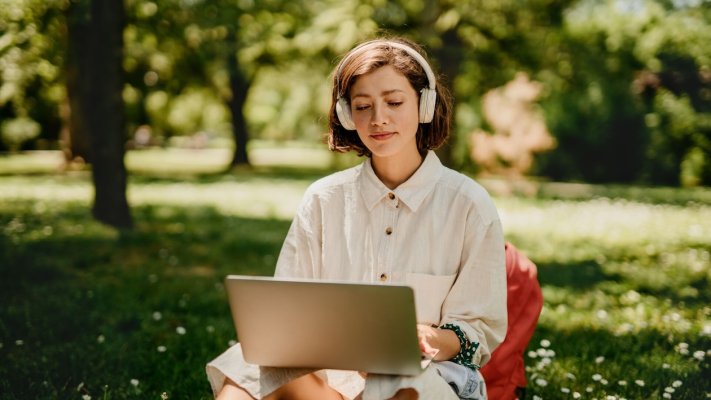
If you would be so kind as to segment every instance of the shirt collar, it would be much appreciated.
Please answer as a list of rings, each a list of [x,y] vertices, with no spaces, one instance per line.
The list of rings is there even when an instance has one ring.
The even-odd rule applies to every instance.
[[[358,181],[359,188],[366,206],[370,211],[391,192],[395,194],[399,200],[415,213],[418,208],[434,188],[442,173],[442,164],[434,152],[435,151],[429,150],[423,162],[412,176],[394,190],[391,190],[384,185],[375,174],[369,157],[364,163]]]

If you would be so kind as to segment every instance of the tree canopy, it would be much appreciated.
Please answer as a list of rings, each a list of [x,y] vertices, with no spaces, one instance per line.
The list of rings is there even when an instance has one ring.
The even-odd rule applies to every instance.
[[[471,134],[494,131],[484,116],[483,99],[488,92],[502,88],[522,72],[541,85],[541,92],[533,107],[539,109],[557,147],[536,156],[529,173],[553,179],[679,185],[709,185],[711,179],[711,8],[707,0],[522,0],[396,0],[335,1],[239,0],[124,0],[126,16],[122,67],[126,77],[122,93],[126,119],[125,142],[134,145],[184,145],[233,146],[236,164],[247,162],[248,138],[317,141],[324,136],[329,99],[330,74],[338,58],[359,41],[383,34],[405,35],[423,44],[456,97],[456,134],[444,158],[454,167],[484,169],[471,160]],[[0,115],[1,151],[60,147],[72,130],[67,93],[72,77],[66,61],[71,48],[68,39],[66,9],[80,0],[0,0]],[[71,137],[76,154],[81,154],[80,138]]]

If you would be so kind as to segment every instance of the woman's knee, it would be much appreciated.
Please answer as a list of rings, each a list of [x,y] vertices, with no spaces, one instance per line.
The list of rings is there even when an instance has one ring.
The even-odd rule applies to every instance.
[[[387,400],[416,400],[420,397],[418,393],[415,389],[411,388],[404,388],[399,390],[398,391],[394,396]]]
[[[282,386],[275,391],[264,398],[266,400],[289,400],[312,399],[337,400],[343,399],[339,392],[332,388],[314,373],[305,375],[290,382]]]
[[[236,384],[235,382],[228,378],[226,378],[223,387],[220,392],[216,398],[216,400],[254,400],[254,398],[244,389]]]

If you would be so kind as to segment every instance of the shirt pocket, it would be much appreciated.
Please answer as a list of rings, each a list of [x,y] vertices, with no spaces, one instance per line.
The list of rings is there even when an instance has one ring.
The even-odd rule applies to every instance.
[[[451,288],[456,277],[456,274],[450,275],[438,275],[419,273],[407,273],[406,278],[406,284],[413,288],[415,296],[417,322],[425,324],[438,325],[441,318],[441,311],[443,303]]]

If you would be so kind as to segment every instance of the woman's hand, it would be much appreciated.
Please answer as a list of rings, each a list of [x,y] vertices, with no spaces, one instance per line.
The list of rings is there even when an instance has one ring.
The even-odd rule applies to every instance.
[[[418,323],[417,328],[420,348],[423,353],[431,357],[434,356],[434,361],[442,361],[451,359],[459,353],[460,347],[459,341],[456,335],[453,331],[446,329],[442,329]]]

